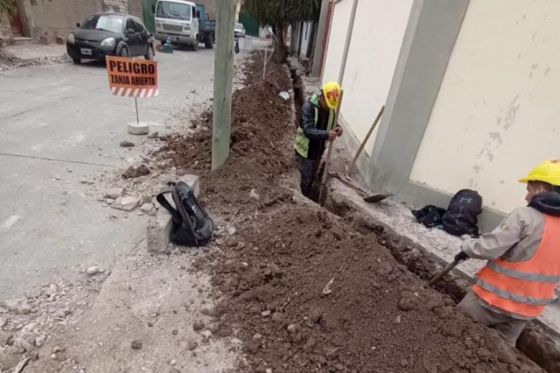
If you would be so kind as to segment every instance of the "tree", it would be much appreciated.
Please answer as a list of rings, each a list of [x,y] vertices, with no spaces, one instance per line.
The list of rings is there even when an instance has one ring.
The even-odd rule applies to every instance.
[[[284,60],[287,55],[287,48],[285,42],[284,33],[287,25],[301,21],[306,21],[318,18],[321,4],[321,0],[245,0],[244,5],[245,10],[258,21],[262,24],[272,26],[277,38],[278,47],[281,58]]]
[[[5,14],[11,14],[14,10],[14,3],[10,0],[0,0],[0,15]]]

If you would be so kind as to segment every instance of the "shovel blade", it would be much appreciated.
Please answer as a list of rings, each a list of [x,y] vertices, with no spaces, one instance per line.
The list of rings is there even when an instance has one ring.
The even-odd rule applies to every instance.
[[[372,195],[368,196],[363,199],[365,202],[372,203],[376,203],[386,199],[387,198],[393,196],[390,194],[378,194],[376,195]]]

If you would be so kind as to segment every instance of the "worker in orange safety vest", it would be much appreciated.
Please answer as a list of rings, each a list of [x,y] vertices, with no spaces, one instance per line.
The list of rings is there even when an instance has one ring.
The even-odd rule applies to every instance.
[[[454,259],[461,261],[469,258],[484,259],[488,260],[487,264],[476,274],[476,283],[457,307],[479,322],[495,329],[510,345],[515,346],[517,339],[529,321],[539,316],[547,305],[556,298],[555,288],[560,281],[560,161],[546,161],[532,170],[527,177],[519,181],[527,184],[527,201],[529,206],[517,209],[510,213],[494,231],[484,234],[477,239],[468,239],[461,244],[461,251]]]

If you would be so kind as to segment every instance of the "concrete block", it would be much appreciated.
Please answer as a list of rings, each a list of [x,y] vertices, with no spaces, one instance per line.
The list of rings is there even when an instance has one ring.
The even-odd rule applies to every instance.
[[[147,135],[149,132],[149,124],[142,122],[137,123],[135,122],[131,122],[127,124],[128,131],[130,134],[137,135]]]
[[[164,254],[169,252],[170,235],[172,227],[172,222],[171,215],[164,209],[160,207],[155,216],[150,222],[147,228],[147,252]]]
[[[194,195],[198,198],[200,194],[200,180],[198,176],[196,175],[188,174],[181,177],[180,180],[184,182],[192,188],[193,190]]]
[[[168,211],[163,208],[160,206],[154,218],[150,222],[147,228],[147,251],[153,253],[169,253],[170,234],[173,225],[172,222],[172,218]],[[199,177],[195,175],[185,175],[180,179],[191,187],[196,197],[200,196],[200,184]],[[169,197],[168,199],[173,207],[173,201]]]

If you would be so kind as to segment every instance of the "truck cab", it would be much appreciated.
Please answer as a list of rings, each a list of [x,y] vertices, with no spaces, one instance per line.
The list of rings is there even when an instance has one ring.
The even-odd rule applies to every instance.
[[[155,37],[164,43],[169,37],[172,43],[186,45],[190,46],[193,50],[197,50],[200,38],[199,31],[199,14],[195,3],[189,1],[179,0],[158,0],[155,9]]]

